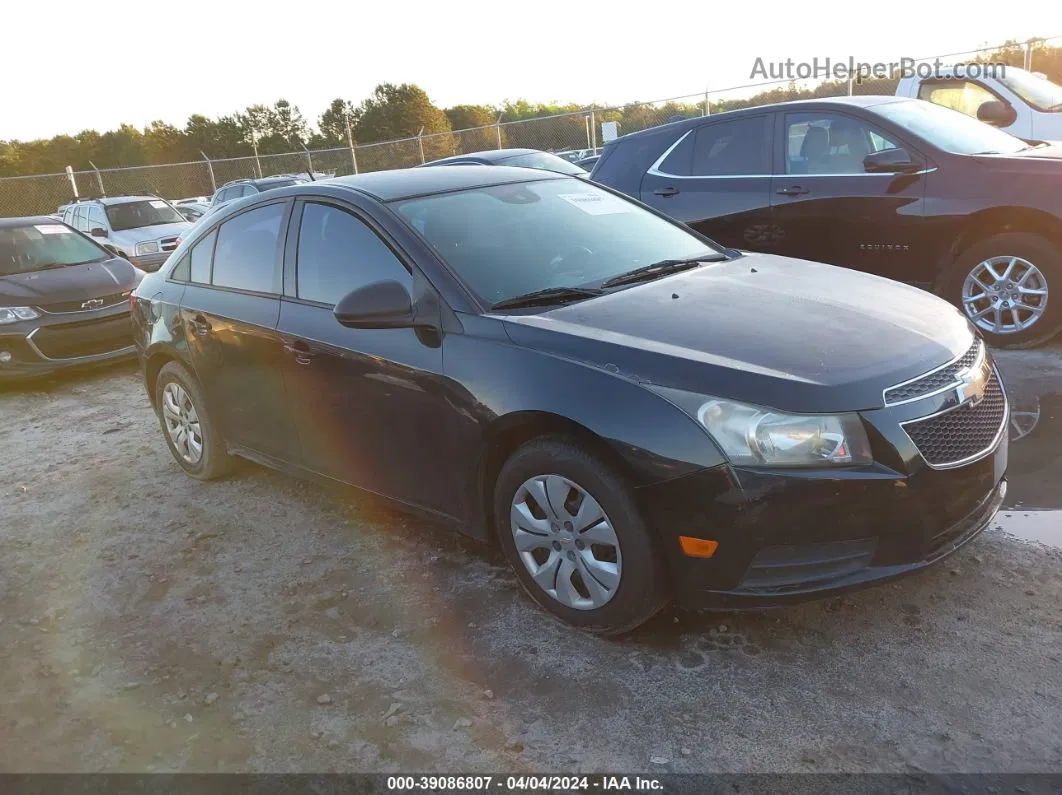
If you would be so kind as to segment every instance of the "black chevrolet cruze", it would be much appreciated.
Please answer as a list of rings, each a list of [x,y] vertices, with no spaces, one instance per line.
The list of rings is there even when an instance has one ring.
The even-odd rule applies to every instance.
[[[1007,400],[989,354],[960,311],[922,290],[837,267],[727,249],[640,204],[584,180],[520,168],[460,166],[375,173],[301,185],[238,201],[197,227],[162,270],[145,278],[133,297],[135,334],[147,387],[172,454],[188,475],[206,480],[223,474],[234,454],[295,473],[351,484],[500,544],[523,586],[538,603],[570,623],[601,633],[623,632],[648,619],[673,595],[693,606],[735,608],[778,604],[876,582],[920,569],[970,541],[991,520],[1005,494]]]

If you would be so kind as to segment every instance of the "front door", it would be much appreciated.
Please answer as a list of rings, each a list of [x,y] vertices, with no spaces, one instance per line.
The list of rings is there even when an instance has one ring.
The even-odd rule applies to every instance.
[[[777,152],[781,161],[771,189],[773,225],[778,236],[778,254],[839,265],[898,279],[918,272],[919,236],[923,228],[925,174],[867,173],[862,159],[872,152],[902,146],[899,142],[854,116],[831,112],[779,113]],[[915,160],[920,156],[909,150]]]
[[[703,124],[688,131],[673,143],[643,177],[639,198],[645,203],[690,226],[724,245],[744,249],[771,251],[773,243],[768,226],[770,219],[770,142],[773,113],[713,122],[709,116]]]
[[[295,270],[281,307],[279,327],[285,351],[286,382],[304,453],[303,465],[314,471],[370,491],[443,513],[454,504],[457,473],[447,462],[453,443],[453,410],[446,398],[441,339],[435,332],[409,328],[360,329],[341,326],[333,315],[334,304],[353,289],[376,281],[397,280],[415,295],[415,277],[388,243],[351,208],[321,201],[300,202],[291,226],[298,233],[297,244],[289,247],[288,268]]]
[[[196,244],[174,272],[184,274],[188,281],[181,304],[180,317],[193,368],[206,396],[207,404],[227,442],[288,463],[298,458],[298,439],[283,385],[283,348],[276,328],[280,310],[279,248],[290,202],[278,202],[252,209],[233,217]]]

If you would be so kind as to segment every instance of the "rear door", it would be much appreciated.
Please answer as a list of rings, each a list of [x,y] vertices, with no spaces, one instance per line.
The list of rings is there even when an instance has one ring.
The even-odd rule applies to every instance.
[[[667,149],[648,170],[641,182],[640,197],[642,201],[726,245],[745,249],[770,250],[772,243],[767,227],[770,221],[770,207],[772,112],[721,121],[709,121],[686,132]]]
[[[187,339],[190,358],[211,411],[228,443],[289,463],[299,458],[298,441],[283,385],[283,348],[276,328],[280,310],[281,254],[292,201],[279,201],[255,207],[232,217],[197,243],[175,271],[188,280],[181,304],[180,319]]]
[[[919,237],[923,229],[925,174],[867,173],[862,160],[869,153],[897,147],[906,149],[913,159],[925,162],[925,157],[897,138],[858,116],[829,111],[779,113],[776,155],[777,174],[772,181],[773,226],[778,237],[778,252],[789,256],[840,265],[899,279],[926,272],[924,264],[915,261],[919,253]]]
[[[286,382],[304,453],[304,465],[315,472],[409,503],[444,512],[454,504],[456,473],[448,463],[453,446],[453,409],[444,389],[442,340],[434,330],[406,328],[358,329],[341,326],[333,315],[334,304],[354,289],[376,281],[400,281],[414,296],[425,284],[381,229],[361,210],[323,198],[297,202],[286,260],[286,284],[279,325],[285,351]]]

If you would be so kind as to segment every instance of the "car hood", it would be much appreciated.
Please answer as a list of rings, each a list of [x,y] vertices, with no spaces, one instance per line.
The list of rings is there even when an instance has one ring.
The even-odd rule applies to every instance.
[[[893,281],[837,267],[765,254],[746,254],[734,260],[709,265],[585,301],[534,314],[510,314],[503,317],[509,336],[515,343],[590,364],[639,381],[798,412],[852,411],[882,407],[884,389],[948,362],[963,353],[973,341],[970,326],[957,309],[929,293]]]
[[[183,221],[148,226],[112,232],[110,239],[114,241],[130,243],[156,240],[163,237],[179,235],[191,228],[191,222]]]
[[[980,162],[995,167],[1009,167],[1023,171],[1027,170],[1032,172],[1048,170],[1053,174],[1062,173],[1062,143],[1054,142],[1049,142],[1046,146],[1031,148],[1010,154],[974,155]]]
[[[139,283],[144,274],[123,258],[113,258],[105,261],[0,277],[0,305],[13,306],[29,305],[34,306],[106,296],[131,290]]]

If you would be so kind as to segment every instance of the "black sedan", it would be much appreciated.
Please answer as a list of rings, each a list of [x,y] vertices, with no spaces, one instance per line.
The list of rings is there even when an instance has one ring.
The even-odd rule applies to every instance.
[[[623,632],[648,619],[672,596],[699,607],[771,605],[880,581],[923,568],[967,542],[990,522],[1005,494],[1007,400],[990,355],[965,318],[945,302],[921,290],[836,267],[722,249],[679,223],[582,179],[512,168],[461,166],[374,173],[291,187],[238,201],[197,227],[160,273],[148,275],[135,293],[134,324],[146,385],[174,459],[190,475],[204,480],[222,475],[234,454],[305,476],[351,484],[500,544],[523,586],[538,603],[570,623],[601,633]]]
[[[932,290],[959,306],[993,345],[1024,348],[1045,341],[1062,329],[1062,300],[1048,298],[1051,287],[1062,287],[1062,145],[1029,144],[959,112],[923,101],[895,97],[865,96],[792,102],[751,108],[683,121],[627,135],[607,144],[591,178],[631,195],[727,245],[837,264],[911,283]]]
[[[144,274],[125,259],[118,257],[89,238],[52,217],[0,218],[0,380],[39,375],[79,366],[101,363],[135,354],[131,334],[129,297]]]
[[[490,165],[539,169],[569,175],[584,175],[590,169],[585,169],[554,154],[534,149],[520,148],[509,148],[507,149],[488,150],[457,155],[426,163],[419,167],[463,165]]]

